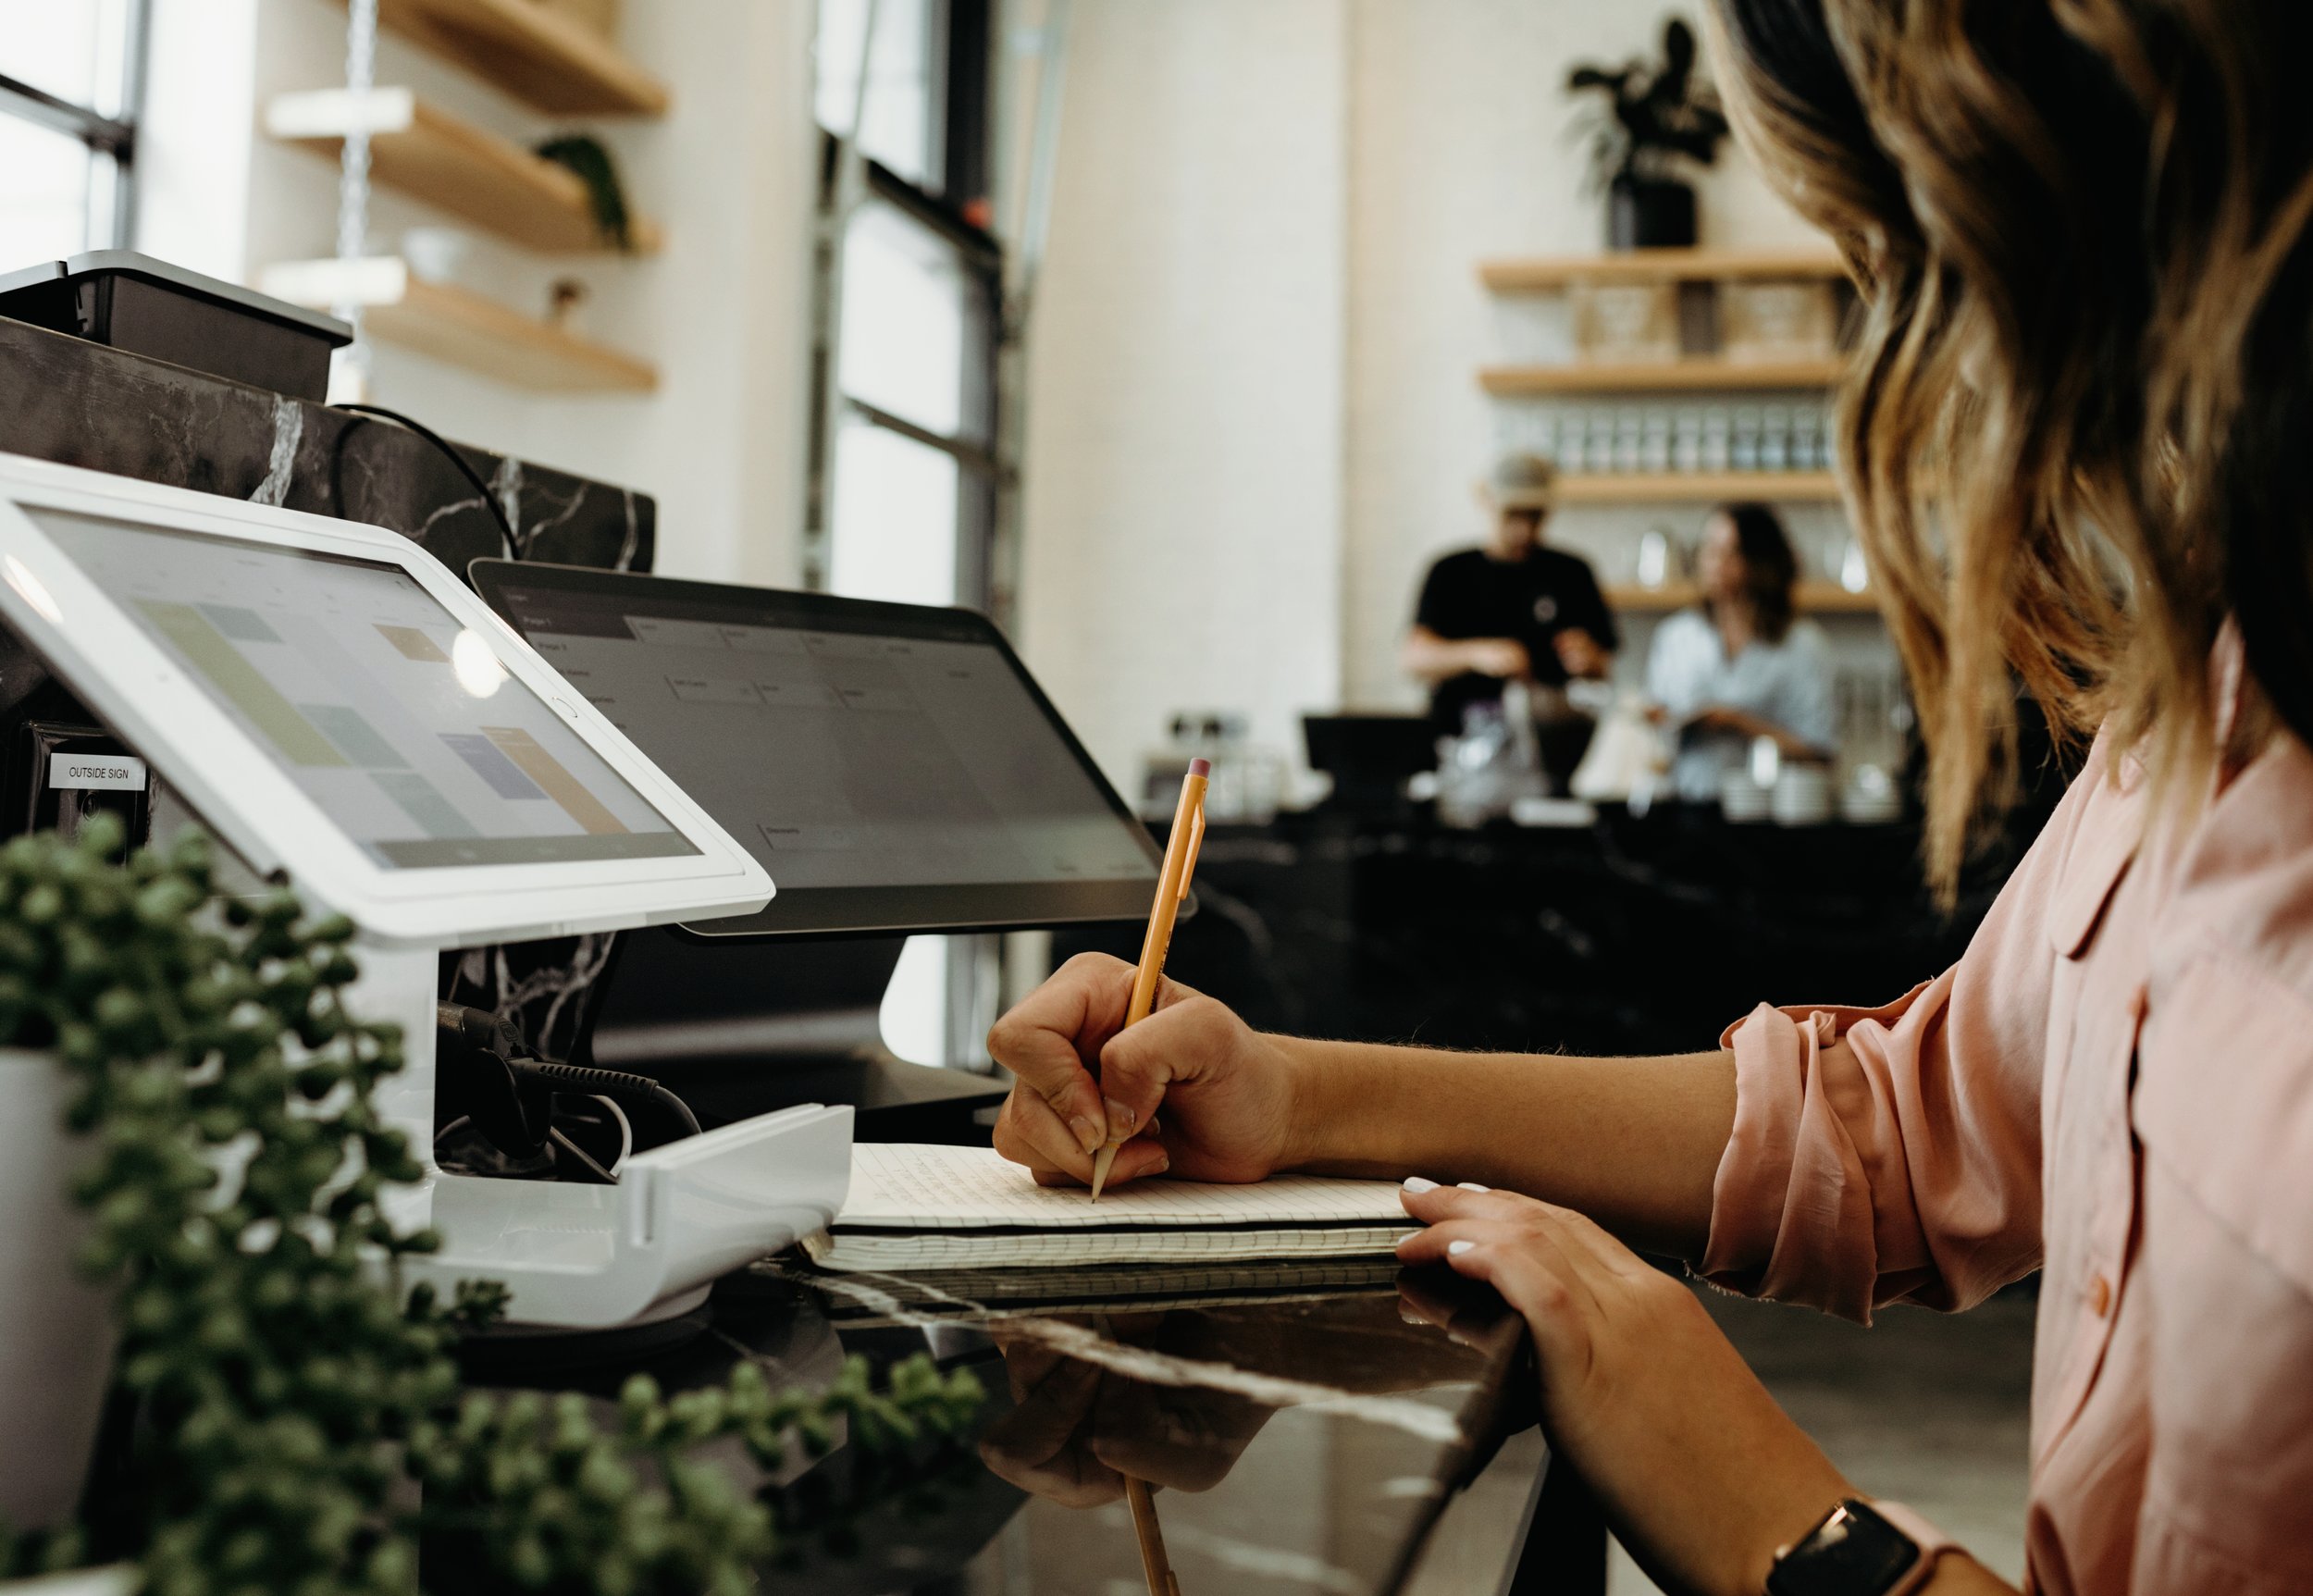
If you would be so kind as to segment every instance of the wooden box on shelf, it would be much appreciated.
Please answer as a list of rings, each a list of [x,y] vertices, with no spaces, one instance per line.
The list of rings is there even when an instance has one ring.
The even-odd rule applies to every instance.
[[[1838,306],[1834,285],[1823,279],[1769,278],[1724,282],[1718,289],[1719,348],[1728,363],[1826,360],[1835,355],[1837,339]]]
[[[1681,354],[1677,285],[1666,282],[1583,283],[1576,284],[1570,295],[1576,342],[1582,362],[1599,365],[1651,365],[1678,360]]]

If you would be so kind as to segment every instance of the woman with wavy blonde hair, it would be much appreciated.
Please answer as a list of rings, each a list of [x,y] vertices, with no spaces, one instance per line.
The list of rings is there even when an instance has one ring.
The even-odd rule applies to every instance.
[[[1667,1587],[1738,1596],[1951,1596],[2008,1587],[1900,1507],[1863,1501],[1755,1382],[1687,1289],[1639,1261],[1615,1235],[1689,1259],[1713,1281],[1862,1318],[1893,1301],[1958,1309],[2040,1269],[2026,1583],[2049,1596],[2313,1591],[2313,99],[2300,82],[2313,45],[2307,0],[1714,0],[1719,69],[1740,130],[1792,201],[1846,250],[1867,315],[1841,407],[1842,474],[1920,703],[1931,755],[1929,872],[1946,888],[2011,781],[2017,682],[2092,747],[2084,771],[1957,966],[1883,1008],[1757,1008],[1705,1055],[1613,1061],[1457,1055],[1255,1035],[1219,1005],[1175,985],[1147,1023],[1119,1031],[1132,972],[1116,961],[1075,960],[996,1027],[991,1050],[1020,1075],[996,1145],[1051,1182],[1084,1179],[1092,1147],[1120,1135],[1116,1172],[1252,1181],[1280,1168],[1407,1176],[1406,1208],[1426,1226],[1400,1252],[1493,1283],[1531,1325],[1552,1441],[1597,1490],[1629,1546]]]

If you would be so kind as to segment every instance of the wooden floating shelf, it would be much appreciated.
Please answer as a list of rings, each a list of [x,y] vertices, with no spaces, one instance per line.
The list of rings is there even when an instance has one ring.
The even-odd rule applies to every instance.
[[[587,186],[573,171],[421,100],[407,89],[389,88],[359,100],[340,90],[278,96],[266,109],[266,130],[275,137],[337,160],[346,132],[368,126],[375,179],[528,248],[548,253],[606,252],[615,248],[597,229]],[[629,229],[635,253],[655,253],[662,240],[656,225],[637,217]]]
[[[665,85],[586,26],[531,0],[378,0],[380,24],[543,112],[559,115],[624,114],[656,117],[665,113],[672,100]]]
[[[521,387],[550,392],[649,392],[656,390],[659,374],[652,365],[524,315],[486,297],[451,286],[414,279],[400,303],[372,306],[365,313],[369,327],[377,336]]]
[[[1664,613],[1689,607],[1700,601],[1700,588],[1693,584],[1682,583],[1653,588],[1626,584],[1609,585],[1603,591],[1612,609],[1633,613]],[[1800,582],[1793,594],[1797,610],[1801,614],[1870,614],[1878,612],[1877,599],[1869,591],[1855,593],[1830,582]]]
[[[345,262],[324,260],[285,263],[267,269],[261,278],[261,291],[291,303],[324,307],[340,303],[360,303],[366,330],[376,337],[515,386],[553,393],[650,393],[659,385],[656,366],[625,353],[593,342],[461,287],[424,281],[395,256]]]
[[[1746,250],[1697,248],[1638,250],[1589,256],[1498,259],[1480,263],[1479,275],[1488,290],[1503,293],[1552,291],[1577,284],[1627,283],[1777,278],[1844,278],[1847,271],[1838,257],[1828,249]]]
[[[1568,473],[1558,476],[1552,492],[1559,504],[1639,504],[1681,502],[1738,502],[1750,501],[1775,502],[1835,501],[1840,497],[1837,477],[1830,472],[1751,472],[1604,474]]]
[[[1617,364],[1593,362],[1481,367],[1478,379],[1488,393],[1500,397],[1616,392],[1721,390],[1827,388],[1839,379],[1845,364],[1837,358],[1776,361],[1733,361],[1716,357],[1700,357],[1668,362]]]

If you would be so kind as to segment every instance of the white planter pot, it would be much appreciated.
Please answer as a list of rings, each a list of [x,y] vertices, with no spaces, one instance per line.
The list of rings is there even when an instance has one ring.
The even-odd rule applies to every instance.
[[[66,1185],[88,1150],[66,1133],[61,1121],[68,1095],[68,1077],[52,1054],[0,1047],[0,1517],[20,1528],[47,1528],[69,1517],[80,1499],[101,1417],[117,1337],[108,1294],[90,1285],[76,1268],[76,1256],[87,1231],[87,1217],[71,1203]]]

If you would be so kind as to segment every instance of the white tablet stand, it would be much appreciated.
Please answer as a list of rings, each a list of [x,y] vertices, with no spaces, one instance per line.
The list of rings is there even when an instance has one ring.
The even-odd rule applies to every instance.
[[[429,554],[385,530],[0,454],[0,616],[261,875],[282,871],[310,904],[353,919],[362,975],[348,999],[356,1013],[402,1024],[409,1064],[379,1105],[427,1161],[427,1178],[390,1200],[396,1223],[439,1230],[446,1244],[410,1271],[446,1292],[461,1280],[496,1280],[511,1289],[510,1318],[543,1326],[605,1327],[681,1312],[702,1299],[714,1279],[827,1224],[847,1189],[851,1109],[807,1105],[741,1121],[629,1157],[611,1187],[446,1175],[433,1166],[435,998],[439,954],[454,948],[757,911],[773,892],[762,868]],[[349,561],[384,568],[405,603],[436,602],[462,663],[501,670],[513,689],[489,718],[526,714],[541,736],[576,741],[610,770],[603,782],[682,840],[670,855],[394,868],[383,863],[255,729],[243,701],[149,618],[154,605],[181,613],[218,580],[270,582],[277,610],[301,582],[325,583]],[[142,538],[169,571],[98,574],[90,538]],[[233,662],[230,632],[204,646],[245,684],[254,656]]]
[[[444,1237],[441,1251],[404,1264],[405,1280],[431,1282],[446,1300],[460,1281],[498,1280],[512,1289],[508,1318],[521,1323],[577,1328],[604,1327],[671,1317],[702,1303],[715,1279],[827,1226],[847,1190],[853,1109],[807,1104],[759,1116],[633,1155],[620,1167],[615,1186],[445,1174],[433,1162],[437,978],[440,947],[390,946],[358,936],[354,951],[364,972],[348,997],[349,1008],[366,1018],[393,1018],[402,1026],[407,1064],[381,1099],[381,1111],[409,1137],[428,1171],[420,1184],[388,1193],[388,1210],[399,1228],[432,1227]]]

